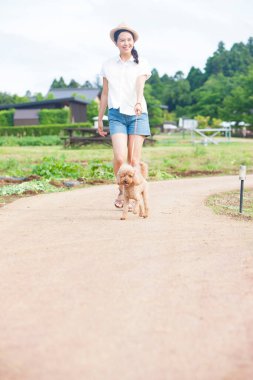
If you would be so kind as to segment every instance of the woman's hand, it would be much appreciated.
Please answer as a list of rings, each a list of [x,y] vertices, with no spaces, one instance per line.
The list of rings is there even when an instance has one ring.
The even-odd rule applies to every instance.
[[[137,116],[141,115],[142,111],[141,103],[136,103],[134,109],[135,113]]]
[[[103,131],[103,121],[101,120],[102,121],[98,121],[98,133],[100,136],[105,137],[107,134],[107,132]]]

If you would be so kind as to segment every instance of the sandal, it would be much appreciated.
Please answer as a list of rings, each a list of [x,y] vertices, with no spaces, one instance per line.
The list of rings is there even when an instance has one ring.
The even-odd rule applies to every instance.
[[[122,200],[118,199],[116,199],[114,203],[115,207],[118,208],[123,208],[124,202],[123,198]]]
[[[119,194],[117,198],[114,203],[115,207],[118,208],[123,208],[124,203],[123,194],[122,190],[119,187]]]

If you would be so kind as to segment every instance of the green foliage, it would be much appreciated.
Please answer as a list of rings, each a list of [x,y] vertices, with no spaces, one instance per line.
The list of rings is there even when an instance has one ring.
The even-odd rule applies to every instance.
[[[194,152],[194,157],[199,157],[203,156],[207,154],[207,150],[206,147],[200,146],[201,145],[196,145]]]
[[[97,179],[110,180],[114,178],[113,166],[112,163],[105,163],[100,160],[93,160],[85,167],[79,163],[71,162],[66,162],[65,155],[60,158],[61,159],[50,156],[43,158],[41,163],[34,166],[33,169],[33,174],[36,174],[48,179],[55,178],[59,179],[70,178],[85,178],[89,180],[93,179]]]
[[[240,195],[240,191],[235,191],[225,192],[217,194],[214,194],[208,197],[206,201],[207,206],[211,207],[215,213],[229,216],[237,219],[246,220],[253,220],[253,189],[246,189],[244,193],[244,197],[243,212],[242,214],[239,213]]]
[[[32,181],[28,182],[24,182],[20,184],[3,186],[4,187],[0,187],[0,196],[20,195],[28,192],[37,193],[45,192],[49,193],[54,192],[65,191],[65,189],[63,188],[57,188],[54,186],[48,183],[48,181]]]
[[[0,146],[51,146],[62,145],[62,141],[60,137],[58,136],[48,136],[32,137],[34,136],[20,137],[11,136],[9,137],[0,137]]]
[[[240,74],[236,77],[234,82],[235,84],[230,94],[228,94],[224,100],[222,109],[220,111],[220,116],[225,119],[231,119],[237,122],[243,121],[252,125],[253,125],[253,64],[249,68],[247,75]]]
[[[15,94],[13,95],[11,95],[5,92],[0,92],[0,104],[5,105],[23,103],[28,102],[30,101],[28,96],[19,96]]]
[[[206,64],[205,71],[207,76],[216,75],[221,73],[225,76],[234,76],[238,71],[246,73],[249,65],[253,63],[253,58],[251,55],[249,46],[242,43],[235,43],[229,51],[225,49],[225,46],[223,42],[219,42],[218,49],[214,52],[213,56],[208,58]]]
[[[80,84],[76,81],[73,79],[72,78],[68,86],[70,88],[79,88],[80,86]]]
[[[60,77],[59,81],[56,79],[54,79],[50,87],[50,89],[65,88],[67,88],[67,86],[63,78],[64,77]]]
[[[85,169],[84,173],[84,177],[87,179],[114,179],[114,176],[113,167],[112,163],[105,163],[100,160],[92,160]]]
[[[9,110],[0,111],[0,126],[13,126],[14,122],[14,116],[15,110],[13,109]]]
[[[193,118],[196,120],[197,120],[198,124],[199,127],[202,128],[207,128],[209,124],[210,120],[210,118],[211,117],[207,116],[198,115]]]
[[[74,88],[93,88],[93,86],[91,82],[87,80],[85,81],[83,85],[80,85],[76,80],[72,79],[70,81],[67,85],[63,77],[61,76],[59,80],[55,79],[53,81],[50,87],[50,89],[55,89]],[[97,85],[96,87],[98,87]]]
[[[233,86],[232,79],[224,76],[221,72],[220,74],[210,76],[208,80],[203,84],[203,86],[197,89],[193,93],[193,98],[195,103],[191,109],[191,115],[197,114],[205,116],[215,117],[215,118],[219,117],[220,111],[222,107],[222,103],[226,96],[230,93]]]
[[[98,103],[94,100],[90,102],[87,106],[87,118],[89,122],[93,123],[94,121],[93,122],[93,117],[97,117],[98,115],[99,110]]]
[[[187,76],[181,71],[177,71],[174,76],[165,74],[160,77],[156,69],[152,69],[152,74],[145,86],[145,96],[147,101],[151,127],[162,124],[165,118],[161,109],[161,105],[167,106],[169,112],[175,114],[175,118],[182,117],[193,117],[200,115],[210,118],[210,124],[215,125],[211,120],[218,119],[222,119],[228,121],[245,122],[253,125],[253,111],[252,93],[253,85],[252,80],[253,74],[253,37],[250,37],[246,44],[241,42],[233,45],[231,49],[227,49],[222,41],[218,44],[216,51],[207,59],[205,67],[202,72],[199,68],[191,67]],[[83,86],[73,79],[67,85],[61,76],[59,80],[55,79],[50,88],[92,88],[92,83],[86,81]],[[0,93],[0,104],[13,104],[29,101],[30,94],[28,91],[24,97],[12,96],[6,93]],[[97,115],[97,110],[96,105],[92,102],[88,108],[88,117],[91,122],[92,117]],[[65,117],[65,121],[56,119],[47,119],[42,123],[58,123],[67,122]],[[37,94],[36,99],[43,99],[42,94]],[[98,78],[95,86],[99,86]]]
[[[56,124],[65,124],[69,122],[70,120],[70,111],[68,107],[63,108],[65,109],[43,109],[38,112],[39,118],[39,122],[41,125]]]
[[[160,107],[160,102],[151,94],[152,90],[151,86],[148,82],[145,86],[145,90],[144,91],[145,97],[147,104],[149,116],[149,120],[151,128],[162,124],[163,122],[163,113],[161,108]]]
[[[9,158],[4,160],[5,159],[0,160],[0,172],[3,173],[8,173],[8,175],[17,175],[18,171],[19,162],[15,159],[13,158]]]
[[[20,137],[31,136],[47,136],[52,135],[50,136],[58,135],[56,136],[63,134],[64,130],[64,128],[73,128],[84,127],[88,128],[92,127],[91,123],[87,122],[83,123],[67,124],[63,125],[59,124],[55,124],[39,126],[38,125],[34,126],[30,126],[10,127],[0,127],[0,136],[16,136]]]
[[[202,86],[205,81],[205,76],[199,68],[191,67],[191,68],[186,79],[187,79],[190,85],[191,91],[193,91],[198,88]]]
[[[68,162],[65,161],[65,155],[58,159],[54,157],[50,156],[43,158],[41,163],[34,166],[33,169],[33,173],[48,179],[55,178],[61,179],[62,178],[77,178],[82,177],[83,173],[83,169],[82,165],[78,163]]]
[[[251,124],[253,123],[252,100],[252,92],[251,67],[253,67],[253,37],[250,37],[247,44],[239,43],[235,43],[230,50],[226,49],[224,43],[220,42],[216,51],[207,60],[205,68],[203,72],[199,69],[194,67],[191,68],[186,78],[180,70],[172,78],[165,74],[161,78],[155,68],[152,72],[152,76],[148,82],[152,89],[147,91],[157,100],[162,104],[168,107],[169,112],[176,112],[176,117],[195,117],[196,115],[209,116],[211,121],[215,118],[224,119],[228,121],[245,121]]]

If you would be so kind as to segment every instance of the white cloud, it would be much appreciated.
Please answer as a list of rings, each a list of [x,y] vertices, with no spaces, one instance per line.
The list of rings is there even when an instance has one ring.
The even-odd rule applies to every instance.
[[[130,0],[126,3],[114,0],[46,0],[42,2],[31,0],[9,0],[1,5],[0,24],[0,43],[1,49],[0,72],[0,91],[23,94],[28,88],[33,92],[46,92],[53,79],[62,76],[67,82],[73,78],[82,83],[86,80],[95,80],[95,76],[99,73],[102,62],[108,57],[117,54],[117,50],[109,38],[109,30],[123,21],[135,28],[140,33],[140,38],[136,45],[137,50],[149,60],[152,67],[156,67],[160,74],[174,75],[177,70],[182,70],[186,75],[192,65],[203,69],[207,58],[216,50],[219,41],[223,40],[229,49],[234,42],[242,41],[246,42],[252,33],[251,16],[253,12],[253,1],[246,0],[181,0]]]

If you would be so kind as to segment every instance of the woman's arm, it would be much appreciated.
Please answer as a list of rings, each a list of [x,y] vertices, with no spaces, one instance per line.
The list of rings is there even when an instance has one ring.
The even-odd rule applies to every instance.
[[[142,109],[141,105],[144,93],[144,89],[146,78],[147,80],[147,75],[142,75],[138,77],[137,76],[136,85],[136,90],[137,100],[135,106],[135,111],[136,115],[140,115],[142,113]]]
[[[107,135],[107,132],[104,132],[103,129],[103,117],[108,104],[108,81],[104,76],[103,79],[103,88],[100,101],[99,113],[98,120],[98,133],[103,137]]]

